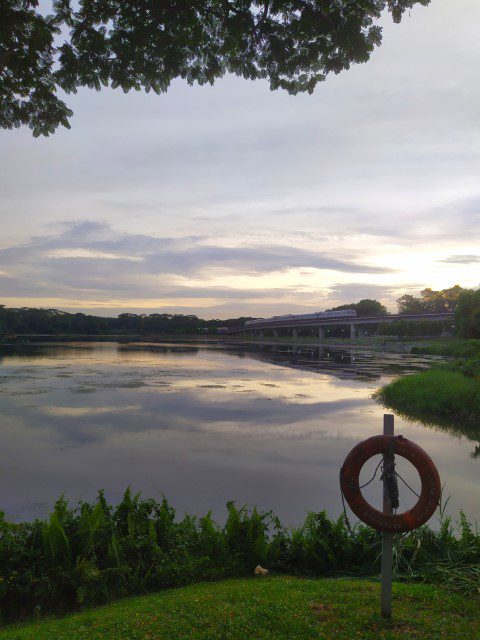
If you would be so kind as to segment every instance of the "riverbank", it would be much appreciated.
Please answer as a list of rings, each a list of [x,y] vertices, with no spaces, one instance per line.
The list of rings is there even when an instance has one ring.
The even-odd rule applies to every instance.
[[[265,578],[236,579],[213,583],[204,583],[142,597],[127,599],[121,602],[58,619],[53,619],[8,627],[0,631],[0,640],[51,640],[55,638],[66,640],[150,640],[154,638],[165,640],[243,640],[248,637],[263,640],[312,640],[316,638],[338,638],[342,640],[367,640],[407,638],[419,640],[477,640],[480,633],[479,598],[475,596],[468,599],[440,588],[424,585],[393,584],[393,602],[394,618],[392,622],[383,621],[379,616],[380,586],[377,581],[342,579],[305,579],[269,576]]]
[[[479,357],[480,351],[480,340],[470,339],[470,340],[458,338],[447,338],[441,340],[435,339],[428,341],[416,341],[417,343],[412,346],[412,354],[443,356],[457,358],[462,358]]]
[[[12,621],[52,613],[66,613],[82,607],[100,605],[118,599],[198,582],[250,576],[257,564],[267,568],[273,573],[313,577],[353,576],[358,577],[379,576],[382,538],[380,533],[361,524],[350,530],[343,516],[336,520],[330,519],[325,512],[309,513],[302,526],[293,529],[283,525],[272,513],[237,507],[231,502],[227,504],[227,517],[223,526],[216,524],[209,514],[201,518],[189,515],[177,520],[175,511],[165,498],[159,502],[134,496],[127,490],[122,501],[113,507],[100,492],[95,504],[82,503],[71,508],[62,497],[48,519],[15,524],[2,521],[0,612],[4,620]],[[437,531],[426,526],[395,539],[395,579],[407,582],[426,582],[445,586],[469,596],[480,594],[480,535],[462,514],[455,525],[447,518],[442,520]]]
[[[416,346],[411,352],[419,354],[455,357],[451,362],[435,366],[429,370],[400,378],[378,390],[374,397],[386,406],[399,412],[407,417],[419,420],[428,424],[433,423],[452,425],[463,424],[467,430],[480,428],[480,340],[455,340],[444,343],[436,342]]]

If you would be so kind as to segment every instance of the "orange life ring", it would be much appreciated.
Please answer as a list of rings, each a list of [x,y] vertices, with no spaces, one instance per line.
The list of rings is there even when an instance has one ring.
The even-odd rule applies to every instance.
[[[369,438],[355,446],[347,456],[340,472],[340,485],[346,500],[354,514],[361,520],[370,526],[380,531],[393,532],[405,532],[415,529],[428,521],[435,511],[440,501],[441,495],[441,487],[440,478],[436,467],[429,455],[420,447],[402,436],[377,435]],[[418,502],[410,510],[400,514],[387,514],[372,507],[364,498],[361,491],[359,481],[360,472],[366,461],[378,454],[384,454],[389,446],[393,448],[393,453],[408,459],[418,471],[421,481],[421,491]]]

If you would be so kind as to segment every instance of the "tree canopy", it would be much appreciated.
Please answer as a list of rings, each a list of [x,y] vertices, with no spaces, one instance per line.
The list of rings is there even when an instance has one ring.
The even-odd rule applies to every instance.
[[[52,134],[60,124],[68,128],[72,112],[58,94],[60,90],[70,94],[83,86],[99,89],[103,86],[120,87],[127,93],[130,89],[165,92],[175,78],[182,78],[190,84],[212,83],[228,72],[250,79],[267,78],[272,90],[282,88],[292,94],[310,92],[331,73],[340,73],[352,64],[368,61],[373,49],[381,43],[382,31],[377,23],[383,11],[389,10],[395,22],[399,22],[404,12],[416,4],[427,5],[430,0],[188,0],[81,0],[74,10],[70,0],[53,0],[48,16],[38,10],[38,0],[3,0],[0,6],[0,127],[7,128],[29,125],[35,136]]]
[[[383,304],[376,300],[372,299],[363,299],[356,303],[351,303],[338,306],[328,310],[328,311],[349,310],[355,310],[358,317],[381,316],[388,315],[388,310]]]
[[[397,299],[398,308],[399,314],[435,313],[450,312],[454,311],[460,296],[467,290],[458,285],[438,291],[427,288],[420,292],[420,297],[416,297],[410,294],[406,294]]]
[[[56,309],[28,308],[8,308],[0,303],[0,340],[2,335],[17,334],[128,334],[201,334],[210,333],[215,334],[218,326],[236,326],[251,318],[243,317],[224,320],[215,319],[207,320],[199,318],[195,315],[159,313],[145,314],[123,313],[115,317],[105,317],[90,315],[82,313],[70,313]]]
[[[475,291],[471,290],[464,290],[459,297],[455,313],[455,318],[458,335],[464,338],[480,338],[480,289]]]

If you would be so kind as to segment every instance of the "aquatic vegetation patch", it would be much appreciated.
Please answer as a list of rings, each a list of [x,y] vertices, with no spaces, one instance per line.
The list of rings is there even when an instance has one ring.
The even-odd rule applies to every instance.
[[[198,388],[213,389],[225,389],[226,387],[226,385],[218,384],[204,384],[200,385],[197,385]]]

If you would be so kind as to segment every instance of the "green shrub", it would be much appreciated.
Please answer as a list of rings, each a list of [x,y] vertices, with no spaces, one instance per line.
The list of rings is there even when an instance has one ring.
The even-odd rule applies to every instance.
[[[81,503],[72,509],[62,497],[48,519],[18,524],[10,523],[0,516],[0,609],[5,620],[53,612],[63,612],[87,605],[100,604],[116,598],[154,591],[195,581],[249,575],[259,563],[275,572],[311,576],[348,575],[370,575],[378,573],[380,568],[381,534],[361,524],[350,531],[343,517],[332,521],[325,512],[308,514],[304,524],[296,529],[286,529],[272,513],[236,507],[231,501],[227,506],[228,516],[223,528],[216,524],[209,513],[202,518],[187,515],[179,521],[165,497],[159,502],[134,496],[127,489],[121,503],[115,507],[108,504],[101,491],[95,504]],[[438,532],[425,526],[398,539],[396,549],[397,578],[443,582],[467,592],[479,588],[480,536],[462,515],[457,531],[446,519]]]
[[[471,357],[473,358],[468,358],[457,361],[454,366],[455,370],[459,371],[465,376],[473,378],[480,378],[480,357]]]

